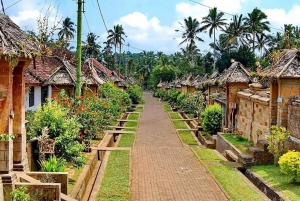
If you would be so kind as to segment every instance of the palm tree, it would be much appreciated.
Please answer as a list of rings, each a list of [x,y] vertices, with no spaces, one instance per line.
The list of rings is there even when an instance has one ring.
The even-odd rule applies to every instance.
[[[70,40],[74,38],[75,29],[73,28],[74,24],[69,17],[67,17],[63,20],[62,24],[62,28],[59,28],[60,31],[58,33],[59,38],[62,40]]]
[[[234,15],[232,21],[229,25],[226,25],[224,29],[221,30],[225,33],[223,33],[219,35],[221,45],[227,47],[231,47],[229,46],[236,44],[238,47],[240,43],[241,44],[244,45],[246,44],[245,37],[245,30],[243,24],[243,19],[242,14],[240,15]]]
[[[203,17],[202,25],[203,24],[205,25],[201,28],[205,30],[208,29],[209,29],[209,37],[211,37],[213,33],[214,37],[214,47],[215,45],[215,40],[216,42],[215,33],[216,29],[221,28],[222,28],[222,26],[226,25],[226,19],[223,19],[224,13],[222,12],[218,12],[218,11],[216,7],[213,7],[215,8],[209,10],[209,14],[205,17]],[[215,60],[216,62],[215,46],[214,48],[214,71],[215,69]]]
[[[128,37],[125,34],[124,30],[122,26],[122,25],[117,24],[119,25],[114,26],[113,30],[110,29],[108,32],[108,36],[107,38],[109,43],[113,44],[115,47],[115,54],[116,52],[116,48],[119,44],[119,55],[121,56],[122,45],[125,40],[123,37],[123,36]],[[121,60],[122,59],[119,59],[119,65]]]
[[[101,54],[100,50],[101,46],[97,43],[97,39],[100,37],[98,36],[93,33],[88,33],[87,38],[85,42],[83,42],[84,46],[83,44],[82,50],[83,54],[82,55],[84,59],[90,58],[94,58],[98,60],[99,62],[101,59]]]
[[[200,54],[200,50],[197,48],[198,47],[194,45],[190,46],[187,45],[186,48],[182,48],[180,49],[182,52],[183,56],[187,59],[191,66],[192,67],[194,67],[195,63],[194,60],[195,62],[195,57]]]
[[[272,46],[271,45],[271,36],[262,34],[256,34],[256,38],[257,38],[255,49],[258,49],[260,52],[260,57],[262,57],[262,53],[263,51],[266,52],[268,51],[268,47]]]
[[[255,41],[256,33],[260,34],[264,34],[264,31],[270,31],[269,22],[270,21],[266,21],[267,17],[267,15],[259,9],[255,8],[251,13],[248,13],[248,16],[242,19],[245,21],[244,25],[245,29],[248,33],[252,35],[252,40],[251,38],[252,44],[252,50],[254,54],[255,49],[255,45],[256,39]]]
[[[182,39],[184,39],[179,45],[183,44],[184,43],[188,43],[188,47],[189,46],[195,45],[195,40],[197,40],[201,42],[203,42],[205,41],[196,35],[202,32],[199,21],[196,19],[191,19],[193,18],[189,16],[189,17],[184,19],[184,25],[182,25],[179,21],[179,23],[184,30],[182,35]],[[180,30],[174,30],[177,32]]]

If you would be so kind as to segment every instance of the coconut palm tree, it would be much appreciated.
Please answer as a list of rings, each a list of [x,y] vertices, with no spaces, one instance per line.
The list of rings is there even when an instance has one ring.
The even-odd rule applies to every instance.
[[[248,16],[244,18],[243,17],[245,30],[249,33],[247,34],[249,34],[253,35],[252,36],[251,40],[249,37],[249,39],[252,43],[252,48],[253,54],[255,50],[256,34],[256,33],[260,34],[264,34],[264,31],[270,31],[269,22],[268,20],[267,22],[267,15],[259,9],[255,8],[251,13],[248,13]]]
[[[263,50],[265,52],[269,51],[268,48],[270,47],[271,43],[271,36],[262,34],[256,34],[257,41],[256,42],[255,49],[258,49],[260,52],[260,57],[262,57]]]
[[[220,41],[221,45],[225,47],[229,47],[233,45],[235,45],[239,46],[239,44],[245,45],[246,44],[245,35],[245,30],[243,24],[243,17],[242,13],[241,15],[234,15],[231,22],[229,24],[224,26],[226,27],[221,30],[225,33],[220,34],[219,38],[221,39]]]
[[[179,22],[179,23],[184,30],[183,32],[182,30],[182,37],[183,41],[178,44],[180,45],[184,43],[187,43],[189,47],[190,46],[195,45],[195,40],[202,42],[204,42],[205,41],[196,35],[202,32],[199,21],[196,19],[191,19],[193,18],[189,16],[189,17],[184,19],[184,26],[183,24]],[[174,31],[178,32],[181,30],[176,30]]]
[[[202,24],[204,24],[205,25],[201,28],[204,30],[209,29],[209,37],[211,37],[213,33],[214,37],[214,47],[216,41],[215,32],[218,28],[222,28],[222,26],[226,25],[226,19],[223,18],[224,14],[223,12],[218,12],[217,8],[215,6],[214,8],[209,10],[209,14],[203,18]],[[215,63],[216,59],[215,48],[214,49],[214,71],[215,69]]]
[[[57,28],[61,31],[58,32],[59,39],[64,40],[70,40],[74,38],[74,36],[75,30],[73,26],[74,26],[74,21],[73,23],[69,17],[66,17],[62,22],[62,28]]]
[[[83,44],[82,50],[83,54],[82,54],[84,59],[90,58],[94,58],[98,60],[99,62],[101,59],[101,52],[100,50],[101,46],[97,43],[97,39],[100,37],[98,36],[93,33],[88,33],[86,41],[83,42],[84,46]]]

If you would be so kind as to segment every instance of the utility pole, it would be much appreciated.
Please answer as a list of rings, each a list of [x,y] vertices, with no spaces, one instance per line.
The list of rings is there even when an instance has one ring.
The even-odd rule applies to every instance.
[[[2,10],[3,14],[5,14],[4,3],[3,5],[3,0],[1,0]]]
[[[75,95],[78,96],[82,95],[81,94],[81,76],[82,78],[81,71],[81,65],[82,49],[81,45],[82,39],[82,6],[84,2],[84,0],[78,0],[78,4],[77,27],[77,67],[76,71],[77,75],[76,84],[76,91]]]

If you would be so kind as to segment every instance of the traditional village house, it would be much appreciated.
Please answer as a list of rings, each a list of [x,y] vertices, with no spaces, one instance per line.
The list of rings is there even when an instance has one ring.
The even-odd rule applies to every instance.
[[[98,75],[105,78],[105,81],[109,81],[113,83],[116,87],[123,89],[126,89],[126,83],[124,82],[125,78],[125,76],[121,74],[120,74],[116,71],[115,70],[111,70],[107,68],[95,59],[94,58],[90,58],[86,60],[85,63],[87,63],[92,66],[93,66],[96,71]]]
[[[26,140],[25,117],[25,109],[24,105],[25,101],[25,70],[30,63],[33,56],[38,53],[38,45],[29,39],[27,35],[15,24],[11,20],[8,16],[0,13],[0,52],[1,56],[0,61],[0,133],[2,138],[0,141],[0,200],[4,200],[3,187],[5,187],[6,191],[10,192],[16,180],[16,173],[13,171],[26,171],[28,170],[26,150]],[[9,138],[3,139],[5,133]],[[9,136],[15,136],[14,140]]]
[[[192,83],[194,79],[192,75],[188,75],[187,77],[182,79],[180,85],[181,83],[181,92],[184,93],[193,92],[194,88],[190,86],[192,86],[191,82]]]
[[[291,50],[283,50],[277,61],[272,65],[265,69],[260,73],[260,77],[267,77],[269,81],[270,87],[270,125],[276,125],[285,127],[291,132],[291,136],[288,143],[291,149],[295,149],[300,150],[300,109],[299,105],[300,89],[300,52],[296,48]]]
[[[46,101],[46,98],[50,98],[52,96],[56,96],[61,90],[65,90],[68,95],[71,95],[75,93],[76,79],[76,60],[73,54],[69,51],[65,49],[60,48],[53,50],[52,56],[43,56],[39,58],[35,58],[28,67],[26,71],[26,84],[27,90],[26,97],[26,110],[36,110],[38,106]],[[103,79],[97,75],[95,69],[87,64],[83,64],[82,67],[82,89],[83,95],[89,95],[96,94],[98,86],[104,83]]]
[[[9,154],[0,154],[5,158],[0,158],[0,173],[8,175],[2,175],[2,180],[5,180],[10,183],[14,178],[12,172],[13,169],[23,171],[27,169],[26,147],[25,112],[24,104],[25,100],[25,80],[24,76],[25,70],[31,61],[30,57],[34,56],[34,54],[38,52],[38,45],[28,39],[28,36],[16,25],[12,22],[8,16],[0,14],[0,38],[1,44],[0,52],[1,56],[0,75],[0,128],[0,133],[3,134],[16,135],[12,146],[12,140],[8,139],[9,145]],[[1,151],[5,148],[2,146]]]
[[[235,126],[236,103],[237,101],[237,93],[239,90],[247,88],[247,86],[250,81],[250,74],[244,67],[240,62],[233,62],[231,66],[223,72],[223,73],[217,80],[218,86],[222,86],[225,91],[226,103],[225,113],[224,126],[228,128],[233,129]]]
[[[64,173],[58,172],[54,174],[42,172],[29,172],[27,155],[26,150],[25,106],[25,70],[29,65],[33,57],[39,55],[39,46],[24,33],[17,25],[12,22],[8,16],[0,13],[0,55],[1,53],[0,66],[0,133],[1,137],[0,142],[0,200],[6,201],[10,200],[8,196],[13,189],[21,186],[25,186],[29,189],[25,192],[30,194],[31,200],[75,200],[67,195],[68,173]],[[31,76],[32,82],[41,81]],[[40,178],[46,178],[42,183]],[[54,183],[45,183],[49,181]]]

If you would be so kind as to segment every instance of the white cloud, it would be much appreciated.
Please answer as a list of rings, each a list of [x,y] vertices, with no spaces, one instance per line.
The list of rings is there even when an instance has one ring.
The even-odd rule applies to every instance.
[[[268,17],[268,21],[275,27],[283,27],[285,23],[286,24],[300,25],[299,21],[300,17],[300,6],[298,5],[294,5],[291,10],[287,11],[287,12],[283,9],[279,8],[271,9],[264,9],[263,12],[265,12]]]
[[[161,25],[159,20],[156,16],[149,19],[145,14],[138,12],[134,12],[120,18],[115,24],[122,24],[125,33],[128,37],[125,43],[132,41],[135,44],[140,48],[145,49],[155,49],[158,51],[162,51],[173,52],[177,45],[173,39],[176,35],[175,28],[171,26],[171,27]]]

